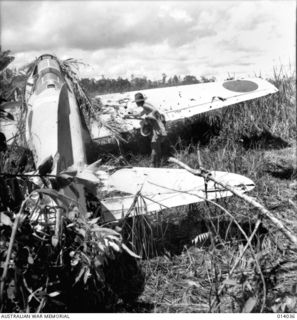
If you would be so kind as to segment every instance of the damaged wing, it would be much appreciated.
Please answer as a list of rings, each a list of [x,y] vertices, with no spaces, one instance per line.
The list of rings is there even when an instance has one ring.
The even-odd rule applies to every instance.
[[[162,88],[149,89],[141,91],[149,100],[165,117],[167,122],[172,122],[183,119],[193,117],[199,114],[265,96],[279,91],[269,82],[260,78],[247,78],[249,79],[232,80],[217,82],[203,83]],[[109,94],[97,96],[100,100],[102,105],[101,116],[107,121],[112,118],[121,124],[121,132],[128,132],[140,128],[140,120],[131,119],[123,119],[131,114],[135,113],[137,109],[134,99],[135,91],[131,91],[133,92]],[[112,135],[106,128],[100,128],[97,123],[93,123],[91,130],[92,137],[97,140]]]
[[[153,168],[130,167],[117,170],[106,177],[104,183],[105,194],[101,203],[108,219],[119,219],[127,214],[135,199],[135,195],[140,195],[137,203],[138,213],[143,214],[159,211],[163,209],[176,207],[204,201],[217,199],[232,196],[231,192],[224,189],[211,181],[207,181],[202,177],[196,176],[183,169]],[[216,180],[229,186],[240,192],[246,192],[252,190],[255,186],[253,181],[246,177],[232,173],[216,171],[209,172]]]

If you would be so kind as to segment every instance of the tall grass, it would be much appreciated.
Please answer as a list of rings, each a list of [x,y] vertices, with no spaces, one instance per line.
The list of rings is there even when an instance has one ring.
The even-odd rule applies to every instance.
[[[125,237],[135,251],[148,259],[142,263],[146,267],[148,284],[142,298],[150,302],[154,312],[190,312],[289,311],[296,311],[297,300],[293,305],[294,285],[296,278],[296,251],[292,250],[280,233],[272,226],[264,221],[262,229],[257,228],[258,214],[253,208],[239,200],[231,198],[211,203],[207,202],[197,205],[173,209],[151,218],[134,216],[130,221],[124,220],[122,227],[125,232]],[[269,143],[271,148],[280,148],[293,141],[296,136],[295,96],[296,92],[294,76],[275,71],[273,82],[280,91],[275,95],[201,115],[199,121],[211,128],[207,145],[187,144],[181,140],[173,150],[174,156],[194,168],[202,164],[206,169],[228,171],[246,175],[255,181],[256,187],[251,194],[288,224],[296,218],[296,213],[290,203],[292,196],[290,184],[292,181],[273,178],[266,172],[267,166],[264,151]],[[126,284],[137,282],[130,270],[130,264],[121,259],[118,264],[108,264],[107,269],[113,271],[110,275],[110,284],[117,295],[123,300],[133,293],[134,299],[141,292],[142,288],[136,290],[134,294],[131,288],[126,289]],[[148,166],[149,158],[138,155],[132,158],[132,165]],[[80,225],[77,231],[83,234],[77,250],[88,250],[88,244],[84,245],[86,230]],[[244,247],[254,230],[256,234],[246,252]],[[118,286],[121,282],[125,285],[124,290]],[[7,244],[11,242],[7,233]],[[129,275],[124,277],[125,273],[126,267]],[[235,265],[234,273],[229,274]],[[9,220],[8,228],[13,222]],[[200,161],[197,154],[199,149]],[[137,213],[137,206],[133,210]]]
[[[275,72],[274,77],[269,81],[278,88],[278,92],[274,94],[231,106],[198,115],[190,119],[182,120],[172,123],[168,123],[169,140],[173,148],[173,153],[180,152],[187,157],[187,154],[195,152],[195,145],[198,144],[211,152],[220,150],[222,157],[228,156],[231,164],[233,157],[238,162],[239,156],[238,152],[243,148],[247,149],[254,148],[281,148],[291,145],[296,139],[296,82],[294,73],[288,74],[282,69]],[[132,158],[132,162],[136,164],[139,163],[144,165],[147,161],[140,157],[139,153],[149,153],[149,144],[145,144],[142,138],[141,149],[137,144],[137,137],[132,136],[128,148],[138,153],[135,159]],[[237,170],[233,166],[231,170]],[[218,168],[215,160],[214,165]],[[234,153],[231,158],[231,153]]]
[[[218,136],[211,143],[211,147],[224,145],[229,149],[246,139],[250,139],[259,140],[260,136],[267,133],[272,137],[278,137],[287,141],[292,141],[296,136],[296,91],[294,78],[289,77],[284,77],[283,81],[278,78],[271,81],[280,91],[273,95],[261,98],[218,110],[213,113],[205,114],[202,119],[211,126],[216,126],[220,128]]]
[[[175,245],[182,244],[179,254],[158,256],[144,263],[147,268],[148,279],[143,298],[154,302],[151,311],[161,312],[297,312],[296,292],[294,288],[297,278],[297,268],[296,249],[292,248],[276,228],[264,220],[257,232],[252,246],[241,256],[246,241],[234,221],[219,208],[212,204],[205,203],[184,208],[176,208],[164,214],[163,227],[168,226],[164,238],[170,239]],[[250,195],[255,197],[290,228],[297,231],[295,202],[293,176],[273,177],[269,171],[270,159],[274,161],[274,168],[292,166],[295,148],[282,149],[295,144],[296,134],[296,86],[295,74],[287,74],[282,69],[275,70],[274,78],[270,80],[280,91],[276,94],[202,115],[198,121],[206,122],[211,127],[219,128],[208,140],[208,144],[198,143],[189,144],[181,139],[173,149],[173,156],[195,169],[201,165],[207,169],[233,172],[248,176],[255,182],[256,186]],[[229,198],[217,202],[230,212],[249,237],[253,232],[258,215],[258,211],[240,200]],[[147,164],[147,157],[136,157],[132,164]],[[239,263],[229,278],[230,269],[239,258]],[[224,290],[220,290],[224,284]]]

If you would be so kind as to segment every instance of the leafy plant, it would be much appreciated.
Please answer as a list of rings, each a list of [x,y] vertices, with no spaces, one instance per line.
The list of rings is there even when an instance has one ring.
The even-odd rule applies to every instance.
[[[71,206],[63,196],[54,190],[48,189],[38,189],[30,194],[23,202],[18,215],[11,212],[1,212],[1,265],[2,275],[1,290],[2,312],[81,311],[101,311],[112,307],[119,298],[125,299],[128,290],[120,292],[114,291],[115,285],[110,275],[111,264],[125,256],[130,256],[130,265],[134,264],[134,272],[128,276],[140,276],[140,289],[136,290],[134,294],[127,295],[128,299],[136,299],[143,289],[143,277],[141,272],[136,270],[137,266],[135,258],[139,258],[123,242],[122,236],[115,230],[98,226],[99,218],[89,219],[83,216],[76,207]],[[121,273],[121,264],[117,264],[116,272]],[[117,287],[120,288],[119,283],[124,279],[118,279]]]

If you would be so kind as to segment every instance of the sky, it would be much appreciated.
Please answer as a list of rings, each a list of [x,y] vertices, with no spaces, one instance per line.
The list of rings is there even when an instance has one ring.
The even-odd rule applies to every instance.
[[[1,1],[1,42],[2,50],[11,50],[15,57],[14,66],[19,67],[31,61],[43,53],[53,53],[61,59],[72,58],[78,59],[87,65],[80,67],[80,76],[98,79],[103,75],[110,78],[144,76],[152,80],[161,79],[163,72],[169,77],[176,75],[184,76],[188,75],[212,77],[219,79],[231,76],[239,77],[260,75],[264,77],[272,76],[273,68],[279,69],[281,65],[295,70],[296,42],[296,4],[294,0],[264,1],[259,0],[241,1],[141,1],[78,1]]]

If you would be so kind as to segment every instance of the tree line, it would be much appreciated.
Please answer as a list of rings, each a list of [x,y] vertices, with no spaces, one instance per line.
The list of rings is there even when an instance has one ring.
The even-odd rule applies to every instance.
[[[215,81],[215,77],[208,78],[203,76],[198,79],[192,75],[187,75],[183,77],[175,75],[172,77],[167,78],[166,74],[162,74],[162,78],[159,80],[151,80],[146,77],[136,77],[132,75],[130,80],[126,78],[118,77],[117,79],[109,78],[105,78],[103,75],[102,78],[97,80],[93,78],[85,78],[81,79],[81,84],[84,89],[92,96],[102,94],[131,91],[165,87],[193,84],[211,82]]]
[[[211,82],[215,81],[215,77],[208,77],[202,76],[198,78],[193,75],[187,75],[183,77],[176,75],[168,77],[165,73],[161,74],[161,79],[157,80],[150,80],[145,76],[139,77],[132,74],[129,79],[120,77],[116,78],[108,78],[101,74],[101,79],[87,78],[83,78],[80,80],[80,84],[87,94],[91,97],[101,94],[124,92],[157,88],[193,84]],[[6,100],[10,100],[10,96],[17,87],[20,91],[24,87],[26,79],[26,74],[17,74],[16,70],[8,68],[7,67],[14,59],[9,50],[5,51],[1,51],[1,46],[0,48],[0,98]]]

